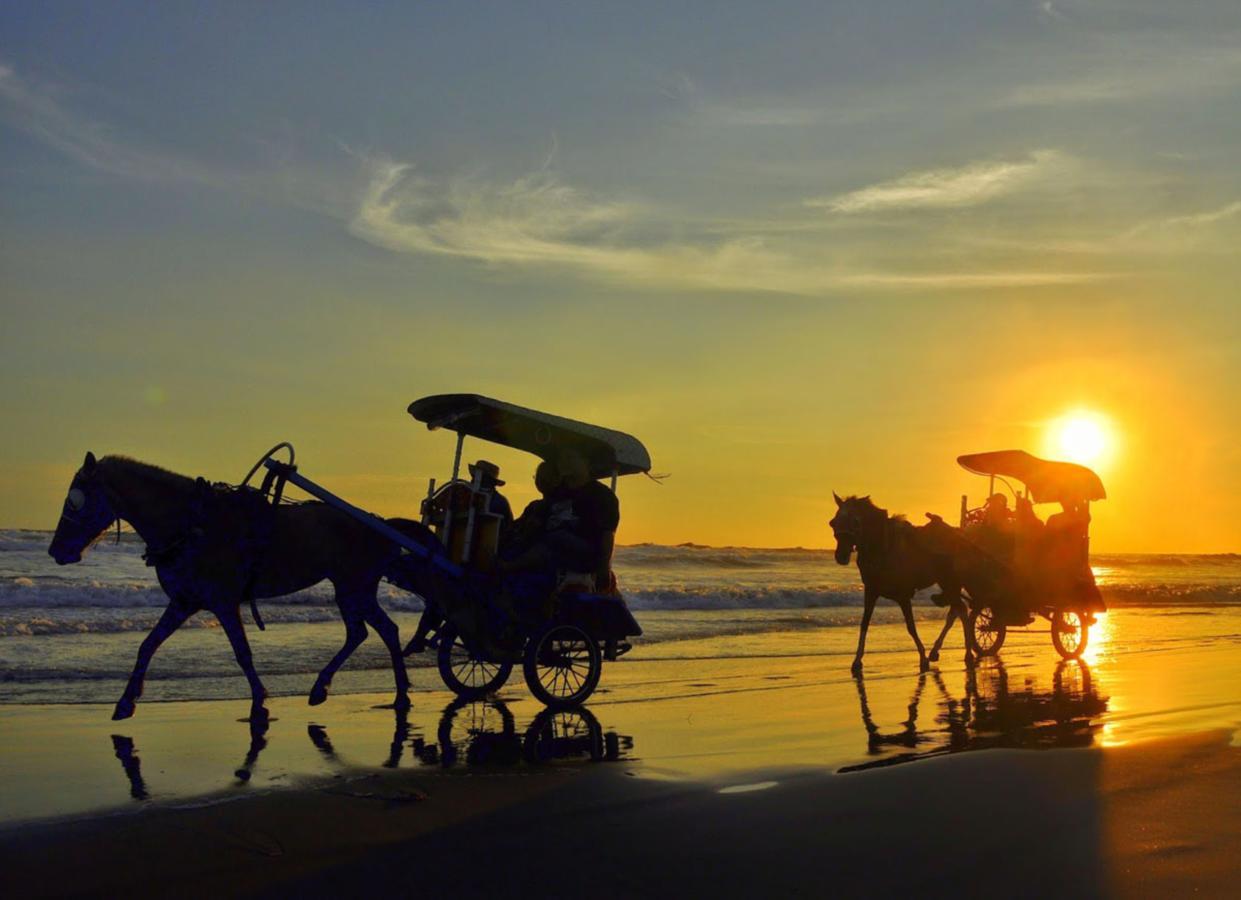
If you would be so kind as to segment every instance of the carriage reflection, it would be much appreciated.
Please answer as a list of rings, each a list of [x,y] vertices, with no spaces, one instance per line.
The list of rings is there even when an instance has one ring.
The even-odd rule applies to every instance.
[[[630,757],[634,739],[604,728],[588,708],[539,712],[522,730],[506,704],[496,698],[471,702],[458,700],[446,706],[439,717],[433,738],[429,738],[411,722],[407,709],[393,709],[393,731],[383,758],[354,758],[351,747],[344,753],[339,753],[325,725],[309,723],[306,734],[319,755],[334,768],[398,768],[405,764],[443,768],[533,766],[614,761]],[[112,750],[129,785],[129,796],[136,801],[148,800],[152,793],[142,773],[142,761],[132,736],[111,735]],[[249,742],[240,766],[234,772],[237,787],[249,783],[268,744],[270,721],[256,719],[248,723]]]
[[[557,762],[594,762],[613,761],[626,758],[633,747],[633,739],[605,729],[586,707],[560,711],[544,710],[537,714],[523,732],[518,729],[515,717],[503,701],[494,698],[474,701],[457,700],[447,705],[440,715],[433,740],[413,730],[404,710],[396,710],[396,723],[387,758],[380,765],[385,768],[397,768],[407,751],[418,764],[442,768],[535,765]],[[324,726],[310,725],[307,733],[313,745],[327,758],[338,764],[342,764]]]
[[[505,703],[497,699],[474,701],[457,700],[447,706],[440,718],[436,744],[414,741],[415,751],[425,764],[447,768],[462,765],[474,767],[485,766],[541,765],[559,762],[605,762],[626,758],[633,747],[633,738],[605,730],[590,710],[583,707],[559,711],[546,709],[537,714],[523,732],[519,732],[515,719]]]
[[[899,728],[882,729],[874,719],[864,677],[855,678],[862,722],[867,734],[867,752],[877,759],[839,770],[846,772],[920,759],[947,753],[995,748],[1057,748],[1090,746],[1103,723],[1099,719],[1108,709],[1108,699],[1096,691],[1089,666],[1082,660],[1061,660],[1055,668],[1050,691],[1028,678],[1015,685],[1002,661],[992,658],[966,671],[963,694],[957,698],[948,689],[939,671],[919,674]],[[922,728],[918,720],[928,693],[935,701],[934,713],[924,716]],[[903,752],[892,753],[892,748],[902,748]]]

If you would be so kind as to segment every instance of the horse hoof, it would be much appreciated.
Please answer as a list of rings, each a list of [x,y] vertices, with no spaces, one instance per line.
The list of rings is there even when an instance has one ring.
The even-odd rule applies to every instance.
[[[250,712],[249,721],[253,723],[260,723],[267,722],[270,717],[269,711],[264,706],[253,706]]]
[[[316,684],[310,693],[308,699],[308,705],[315,706],[322,704],[326,701],[328,694],[326,687]]]
[[[400,694],[394,699],[393,706],[393,710],[409,710],[411,706],[411,702],[408,696],[404,694]]]
[[[933,650],[929,653],[927,658],[929,662],[938,662],[940,657],[939,650]]]
[[[122,700],[117,703],[112,716],[112,720],[117,721],[127,719],[133,716],[135,709],[135,705],[133,701]]]
[[[923,673],[930,671],[930,664],[928,660],[924,658],[920,662],[919,670]]]
[[[863,669],[863,665],[861,660],[855,660],[851,668],[851,673],[855,676],[861,676]]]

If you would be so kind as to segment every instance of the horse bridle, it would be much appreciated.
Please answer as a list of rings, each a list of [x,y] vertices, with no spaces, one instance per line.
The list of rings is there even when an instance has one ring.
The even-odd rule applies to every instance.
[[[82,525],[86,523],[79,515],[71,515],[70,510],[80,514],[85,512],[87,508],[92,502],[91,496],[77,486],[80,474],[70,486],[57,527],[57,531],[61,522],[67,522],[74,525]],[[121,520],[110,507],[109,511],[117,528],[116,544],[120,544],[121,526]],[[114,523],[110,521],[99,533],[100,535]],[[86,545],[88,546],[99,538],[98,534]]]

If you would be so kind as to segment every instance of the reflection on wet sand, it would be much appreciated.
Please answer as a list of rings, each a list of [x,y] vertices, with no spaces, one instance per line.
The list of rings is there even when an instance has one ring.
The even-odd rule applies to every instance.
[[[1014,690],[1002,660],[988,658],[966,672],[963,696],[959,699],[950,694],[939,671],[919,674],[907,708],[907,716],[898,730],[883,731],[874,720],[863,676],[855,679],[863,726],[867,733],[867,753],[881,757],[863,764],[841,768],[841,772],[856,771],[949,753],[995,748],[1089,747],[1103,724],[1097,720],[1106,712],[1108,699],[1096,693],[1089,666],[1081,660],[1060,660],[1055,669],[1050,690],[1038,688],[1031,678]],[[932,726],[918,728],[919,712],[929,682],[934,686],[937,704]],[[914,751],[883,756],[886,748],[895,746]]]
[[[491,699],[478,701],[455,701],[446,707],[440,719],[436,745],[416,747],[419,758],[426,764],[447,768],[460,764],[468,766],[509,766],[523,762],[529,765],[538,765],[559,761],[613,761],[627,757],[633,746],[633,738],[605,730],[587,707],[561,711],[543,710],[534,717],[523,734],[519,735],[514,717],[503,700]]]
[[[260,754],[267,746],[266,736],[270,726],[269,718],[255,718],[248,720],[251,741],[242,765],[235,772],[236,777],[243,783],[249,781],[254,767]]]
[[[116,758],[121,762],[123,771],[130,783],[130,794],[132,799],[140,801],[148,799],[149,795],[141,771],[141,762],[135,751],[134,741],[130,737],[112,734],[111,738]]]
[[[307,724],[307,736],[324,761],[335,769],[399,768],[406,755],[418,765],[442,768],[493,766],[540,765],[556,762],[596,762],[621,760],[630,757],[634,739],[604,729],[592,712],[584,708],[562,711],[543,710],[534,716],[523,731],[519,731],[515,717],[503,701],[492,699],[475,701],[456,700],[446,706],[439,717],[434,739],[429,739],[410,722],[408,710],[396,709],[386,755],[382,760],[354,758],[347,747],[344,755],[338,752],[324,724]],[[111,735],[113,750],[130,785],[129,793],[133,800],[146,801],[152,795],[141,773],[141,762],[131,736]],[[240,786],[250,782],[261,753],[268,745],[269,720],[255,720],[248,723],[249,743],[242,765],[233,772]]]

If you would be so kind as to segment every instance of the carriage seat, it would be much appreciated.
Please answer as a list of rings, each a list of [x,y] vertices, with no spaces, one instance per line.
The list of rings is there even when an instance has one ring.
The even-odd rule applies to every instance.
[[[594,572],[579,572],[563,571],[558,573],[557,592],[564,593],[574,592],[613,595],[619,593],[615,574],[611,566],[615,543],[615,532],[609,532],[604,539],[604,557],[599,566]]]

